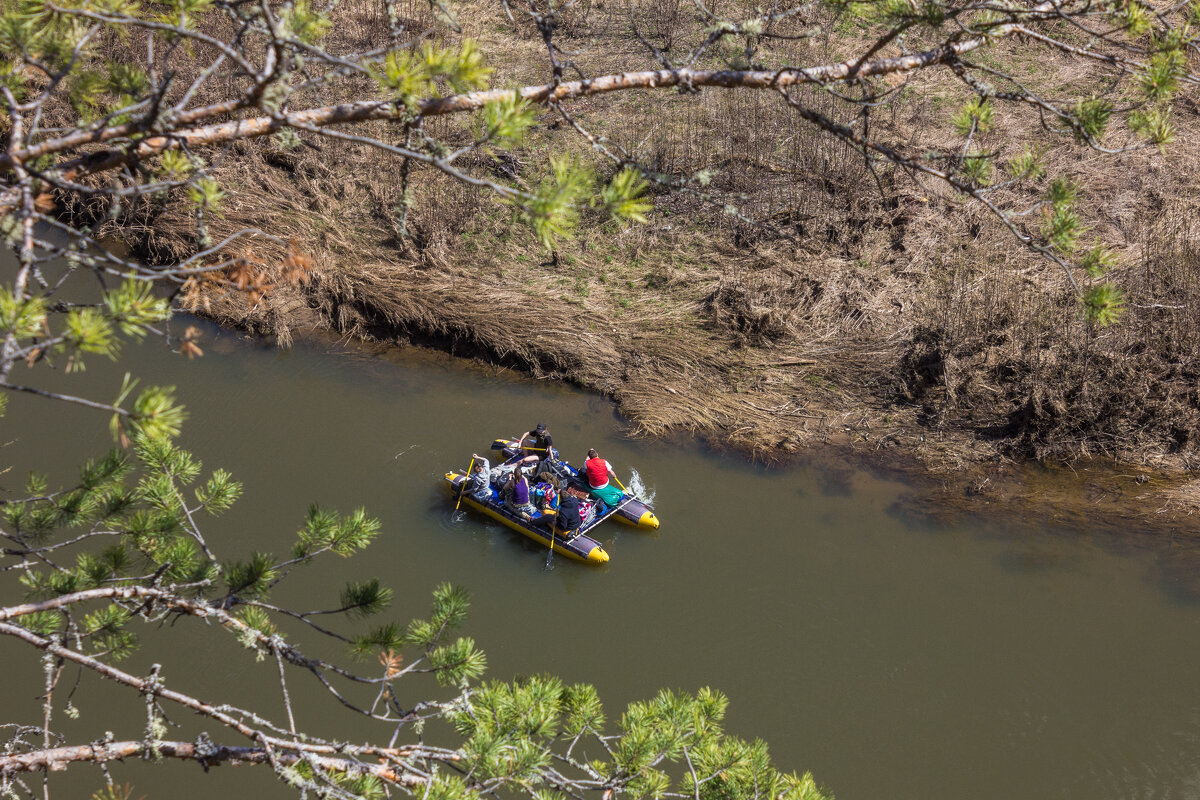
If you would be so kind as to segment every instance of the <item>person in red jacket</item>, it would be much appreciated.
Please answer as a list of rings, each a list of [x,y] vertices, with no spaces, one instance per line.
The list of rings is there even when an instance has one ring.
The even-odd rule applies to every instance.
[[[615,479],[615,472],[607,461],[599,457],[596,449],[589,449],[585,467],[586,480],[591,494],[610,507],[618,505],[624,493],[618,488],[610,484],[609,480],[610,476]]]

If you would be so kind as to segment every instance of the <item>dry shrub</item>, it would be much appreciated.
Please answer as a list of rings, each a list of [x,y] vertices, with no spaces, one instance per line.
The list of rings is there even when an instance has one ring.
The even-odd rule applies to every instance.
[[[1188,462],[1200,449],[1200,291],[1200,231],[1194,207],[1182,203],[1161,212],[1143,234],[1148,245],[1137,263],[1118,269],[1110,278],[1125,290],[1129,306],[1120,324],[1101,328],[1089,322],[1064,278],[1052,291],[1053,269],[1045,266],[1046,276],[1034,282],[1009,268],[995,270],[960,266],[929,287],[932,300],[903,353],[892,389],[896,402],[919,405],[925,424],[970,430],[1013,454],[1043,459],[1098,455],[1122,458],[1176,455]]]
[[[317,278],[300,299],[337,330],[371,339],[413,339],[575,382],[613,396],[638,429],[655,434],[678,429],[712,433],[762,457],[806,439],[803,426],[821,418],[901,418],[994,443],[1010,452],[1046,456],[1197,449],[1200,261],[1195,209],[1163,205],[1154,226],[1134,235],[1128,217],[1145,199],[1151,168],[1136,163],[1112,179],[1069,153],[1051,167],[1096,193],[1088,224],[1110,241],[1147,241],[1146,251],[1115,276],[1133,305],[1117,328],[1095,329],[1086,323],[1060,271],[1022,255],[1001,227],[910,179],[879,170],[884,195],[860,155],[806,124],[772,93],[705,91],[588,100],[573,105],[576,115],[661,173],[685,179],[705,170],[707,201],[694,194],[660,193],[651,223],[613,237],[585,233],[573,259],[546,265],[526,234],[508,235],[510,214],[494,201],[429,170],[413,168],[413,209],[399,228],[400,166],[374,152],[314,137],[302,148],[284,152],[268,140],[239,146],[215,166],[230,193],[223,218],[210,220],[214,239],[249,225],[310,248],[318,262]],[[630,2],[595,4],[582,0],[560,12],[559,34],[575,38],[613,37],[579,57],[595,74],[654,63],[628,33]],[[194,215],[186,202],[126,209],[120,221],[151,263],[168,263],[193,251]],[[522,151],[463,159],[467,168],[511,183],[533,185],[547,153],[587,149],[548,111]],[[873,113],[873,131],[902,138],[945,117],[952,78],[915,78],[913,99]],[[505,32],[495,85],[545,79],[544,47],[525,17],[520,39]],[[660,47],[687,41],[701,26],[685,3],[638,4],[639,26]],[[355,49],[388,36],[382,3],[346,0],[330,36]],[[503,11],[461,15],[486,38],[508,29]],[[829,43],[771,42],[794,50],[789,63],[819,63]],[[829,95],[800,91],[797,96],[812,109],[850,123]],[[401,11],[412,31],[427,25],[427,0],[402,0]],[[427,120],[433,135],[462,144],[463,120]],[[398,125],[383,122],[363,129],[392,141],[403,139]],[[1194,122],[1182,119],[1180,140],[1196,162]],[[286,333],[285,315],[269,307],[254,312]],[[745,0],[723,0],[717,13],[740,19]],[[686,260],[663,255],[668,239],[696,243],[679,249]],[[1185,175],[1153,176],[1177,188],[1190,184]],[[723,209],[727,203],[757,222],[749,223]],[[87,209],[98,220],[107,209]]]
[[[554,4],[554,36],[556,40],[570,40],[591,39],[609,32],[613,22],[613,9],[604,3],[591,0],[565,0]],[[535,20],[527,14],[514,10],[511,23],[506,19],[506,27],[513,31],[518,38],[524,41],[542,42],[543,35]]]
[[[612,371],[621,360],[608,335],[588,331],[576,308],[562,304],[541,306],[536,314],[530,313],[529,297],[515,288],[482,280],[468,272],[433,274],[402,263],[359,263],[322,276],[315,290],[315,303],[340,331],[366,339],[390,341],[399,338],[440,346],[463,355],[480,356],[545,376],[599,379],[599,373]]]
[[[422,183],[419,199],[413,205],[408,222],[409,241],[397,242],[411,253],[423,254],[427,259],[441,260],[445,258],[454,238],[468,228],[485,205],[486,199],[479,189],[465,185],[446,176],[431,176]]]
[[[683,0],[655,0],[655,2],[644,3],[635,7],[634,13],[636,26],[639,33],[662,51],[669,52],[673,49],[679,38],[688,31],[683,24]]]
[[[556,34],[566,39],[586,39],[596,36],[600,31],[610,20],[601,3],[598,10],[592,0],[575,0],[559,10],[557,16]]]
[[[819,282],[790,271],[764,270],[747,275],[729,276],[721,279],[717,287],[704,301],[704,307],[715,327],[729,332],[742,344],[759,345],[795,336],[797,318],[821,298],[823,290]]]
[[[343,0],[337,7],[337,24],[332,27],[322,43],[336,52],[366,51],[386,45],[390,39],[390,26],[384,3],[380,0]],[[428,3],[423,0],[396,0],[393,4],[400,25],[411,34],[416,34],[428,29],[433,22]]]

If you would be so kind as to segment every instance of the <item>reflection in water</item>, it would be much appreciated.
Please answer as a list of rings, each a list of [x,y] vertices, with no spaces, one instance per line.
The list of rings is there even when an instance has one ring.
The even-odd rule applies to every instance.
[[[576,391],[418,351],[378,354],[320,344],[281,353],[205,326],[209,355],[191,363],[170,355],[156,342],[138,348],[113,370],[94,358],[83,376],[39,373],[48,387],[112,397],[126,368],[153,383],[177,384],[191,414],[183,440],[209,467],[224,466],[245,483],[246,498],[212,528],[210,543],[229,558],[254,550],[284,552],[311,501],[348,511],[363,505],[380,518],[386,532],[367,557],[326,564],[312,581],[283,586],[279,600],[311,607],[335,598],[343,581],[377,575],[396,590],[395,618],[402,622],[426,608],[431,587],[446,579],[467,586],[475,599],[467,630],[485,649],[495,677],[546,671],[597,684],[613,719],[623,704],[666,686],[691,690],[711,684],[732,696],[728,728],[741,736],[763,736],[784,768],[810,769],[843,800],[887,798],[1123,798],[1197,796],[1200,608],[1171,601],[1149,555],[1116,556],[1075,536],[1046,531],[935,527],[890,513],[906,487],[832,463],[775,471],[716,457],[689,442],[628,439],[608,402]],[[546,420],[569,460],[595,445],[637,486],[650,487],[663,527],[653,535],[614,525],[604,537],[613,562],[598,570],[556,558],[548,570],[542,547],[466,511],[455,513],[440,476],[501,435],[517,434],[534,419]],[[15,399],[3,425],[3,462],[52,473],[52,483],[70,480],[78,456],[108,447],[106,419],[94,412]],[[234,646],[207,639],[180,665],[176,639],[152,637],[134,667],[169,658],[168,681],[206,698],[240,700],[275,714],[271,669],[249,662]],[[246,770],[215,770],[203,780],[180,781],[180,771],[126,768],[140,795],[198,798],[248,781],[254,792],[285,798],[289,793]],[[138,734],[137,702],[85,681],[77,701],[84,720],[65,732],[76,739],[119,724]],[[0,705],[36,717],[37,660],[3,649],[6,671],[33,673],[0,691]],[[380,735],[308,686],[311,719],[357,740]],[[79,773],[80,797],[96,786],[95,776]]]
[[[1131,800],[1189,800],[1200,796],[1200,722],[1195,722],[1188,730],[1175,732],[1167,744],[1156,746],[1150,758],[1134,763],[1128,761],[1119,742],[1113,742],[1110,747],[1099,749],[1093,756],[1091,767],[1086,780],[1064,792],[1065,797],[1081,800],[1097,796],[1097,786],[1102,796],[1127,798]]]
[[[1053,571],[1069,569],[1071,561],[1071,556],[1061,548],[1045,546],[1031,546],[1023,549],[1019,544],[1014,544],[1011,551],[998,556],[997,562],[1004,568],[1018,574],[1036,571]]]
[[[829,497],[849,497],[853,495],[855,471],[843,465],[831,464],[818,471],[816,482],[822,495]]]

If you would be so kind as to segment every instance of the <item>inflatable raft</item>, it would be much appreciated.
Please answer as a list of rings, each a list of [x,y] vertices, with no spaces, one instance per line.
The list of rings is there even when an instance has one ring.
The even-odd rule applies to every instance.
[[[617,506],[614,518],[623,523],[645,530],[655,530],[659,528],[659,521],[650,506],[626,491]],[[554,466],[558,477],[569,484],[585,491],[587,487],[580,471],[563,460],[557,459]],[[490,448],[503,452],[507,458],[511,459],[519,453],[519,444],[515,439],[497,438]]]
[[[527,516],[517,513],[507,507],[500,498],[497,490],[493,486],[490,498],[485,500],[477,498],[468,493],[463,493],[461,499],[462,505],[472,508],[533,540],[541,546],[547,548],[553,547],[554,552],[575,560],[595,564],[603,564],[609,562],[609,554],[604,550],[603,545],[588,534],[616,512],[616,508],[601,511],[594,505],[588,509],[584,516],[584,522],[577,531],[569,532],[557,531],[547,524],[539,511]],[[445,481],[455,495],[459,493],[467,476],[463,470],[445,473]]]
[[[559,531],[553,524],[554,515],[537,512],[525,515],[507,507],[500,497],[498,489],[493,485],[487,497],[477,497],[462,491],[468,475],[465,471],[457,470],[444,474],[446,485],[455,496],[461,495],[461,503],[528,537],[541,546],[574,560],[595,564],[606,564],[610,559],[602,544],[590,534],[607,519],[614,518],[626,524],[645,530],[658,529],[659,522],[652,509],[643,501],[625,492],[614,506],[608,506],[596,499],[586,500],[581,509],[583,523],[578,530],[570,532]],[[577,497],[585,494],[586,486],[578,470],[559,458],[552,463],[543,465],[551,474],[560,491],[572,491]],[[503,452],[505,460],[497,469],[512,468],[522,457],[517,441],[510,439],[496,439],[491,448]]]

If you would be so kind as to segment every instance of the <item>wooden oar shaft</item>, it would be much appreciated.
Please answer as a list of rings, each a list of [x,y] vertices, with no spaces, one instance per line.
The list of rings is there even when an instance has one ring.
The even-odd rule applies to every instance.
[[[459,509],[463,495],[470,479],[475,459],[472,456],[464,478],[463,484],[460,490],[457,502],[456,501],[455,512]]]

